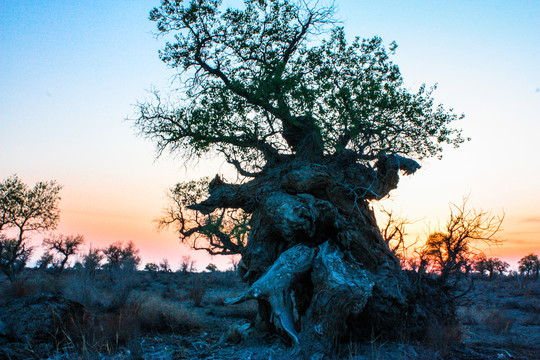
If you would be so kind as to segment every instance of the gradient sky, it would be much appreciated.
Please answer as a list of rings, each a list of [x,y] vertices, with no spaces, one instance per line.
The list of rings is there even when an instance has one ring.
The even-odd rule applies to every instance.
[[[156,160],[154,144],[136,136],[128,118],[136,116],[134,104],[149,97],[148,89],[168,89],[174,73],[158,60],[157,52],[164,44],[154,37],[154,24],[148,20],[148,13],[159,1],[142,0],[48,1],[3,0],[0,5],[0,180],[16,173],[25,183],[54,179],[63,185],[59,233],[83,233],[88,244],[99,248],[115,241],[134,241],[141,250],[143,262],[156,261],[166,257],[175,269],[182,256],[188,253],[172,232],[157,232],[152,219],[159,217],[166,204],[166,192],[174,183],[226,171],[226,167],[218,160],[204,160],[188,165],[172,154]],[[472,140],[458,149],[447,148],[442,160],[431,159],[422,163],[422,169],[413,176],[404,179],[383,206],[418,221],[408,230],[412,239],[445,222],[450,204],[469,194],[471,206],[506,215],[500,238],[505,244],[491,249],[491,255],[502,257],[512,262],[531,252],[540,253],[540,140],[540,1],[530,1],[373,1],[337,0],[338,14],[349,36],[369,37],[379,34],[387,44],[394,40],[400,45],[393,60],[400,66],[407,86],[414,90],[421,84],[438,84],[436,99],[457,112],[466,114],[466,119],[458,124]],[[226,268],[228,260],[191,253],[202,270],[210,260]]]

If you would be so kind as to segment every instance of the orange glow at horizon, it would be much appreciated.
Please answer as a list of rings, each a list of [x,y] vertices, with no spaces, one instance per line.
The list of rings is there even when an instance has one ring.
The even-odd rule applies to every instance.
[[[176,81],[176,72],[161,61],[157,52],[166,44],[155,38],[155,23],[148,20],[148,13],[155,5],[148,1],[116,2],[7,1],[2,3],[0,74],[0,180],[16,173],[30,186],[38,181],[55,180],[64,187],[61,192],[59,234],[84,234],[87,246],[102,247],[117,241],[133,241],[140,250],[143,264],[167,258],[174,268],[182,257],[190,254],[198,263],[198,269],[203,271],[208,262],[222,263],[227,268],[228,260],[193,251],[181,244],[173,230],[158,232],[152,219],[160,217],[166,204],[166,190],[178,182],[225,173],[226,178],[234,180],[221,160],[195,159],[185,166],[180,154],[164,154],[156,161],[154,142],[136,137],[130,118],[136,118],[136,104],[152,97],[146,89],[155,89],[176,99],[174,91],[182,88]],[[350,37],[370,38],[379,35],[387,45],[394,40],[400,45],[393,59],[403,75],[405,88],[416,89],[422,84],[438,84],[435,101],[466,115],[465,119],[455,124],[472,141],[444,150],[442,159],[424,159],[420,170],[412,176],[403,176],[389,200],[383,200],[385,207],[416,222],[407,229],[410,239],[427,237],[426,233],[444,224],[449,214],[448,204],[470,193],[472,207],[506,215],[499,237],[504,243],[489,249],[488,255],[511,259],[520,258],[532,252],[540,255],[540,208],[538,138],[540,131],[540,53],[530,47],[538,42],[540,1],[501,2],[494,6],[487,2],[421,2],[370,2],[340,1],[336,14]],[[39,258],[42,233],[31,242],[37,247],[32,262]]]
[[[514,214],[505,214],[501,229],[495,236],[500,242],[488,246],[488,245],[481,241],[473,244],[474,247],[483,252],[489,257],[496,257],[509,262],[515,270],[517,267],[517,262],[523,257],[531,253],[540,254],[540,219],[536,218],[528,218]],[[429,234],[439,230],[444,231],[444,227],[449,211],[445,213],[439,214],[433,214],[429,217],[421,218],[417,221],[412,218],[408,218],[412,223],[405,226],[406,235],[405,240],[406,244],[412,244],[417,241],[413,248],[422,246],[429,235]],[[379,227],[384,223],[383,217],[378,215]],[[411,255],[414,249],[411,249],[408,254]],[[492,212],[492,215],[503,215]],[[406,217],[406,209],[402,211]]]
[[[177,269],[181,260],[184,256],[189,256],[195,261],[195,265],[198,271],[203,271],[208,263],[214,263],[222,270],[230,268],[230,259],[226,257],[211,256],[203,251],[195,251],[189,248],[186,244],[182,244],[173,229],[165,230],[158,230],[153,219],[159,217],[162,213],[135,213],[141,209],[126,208],[123,212],[119,207],[115,212],[105,211],[101,213],[93,211],[70,210],[65,209],[62,214],[62,218],[58,232],[68,234],[82,234],[85,238],[85,250],[89,248],[103,248],[113,243],[119,242],[126,243],[132,241],[140,251],[141,260],[140,269],[148,262],[158,263],[164,259],[168,260],[173,270]]]
[[[158,231],[154,220],[160,216],[166,204],[164,196],[156,196],[151,202],[143,196],[137,202],[137,196],[129,197],[129,201],[124,201],[108,196],[101,198],[99,193],[94,196],[87,194],[73,198],[73,193],[65,195],[65,206],[61,206],[61,221],[57,232],[68,234],[82,234],[85,238],[85,250],[89,247],[102,248],[115,242],[134,242],[142,257],[141,268],[148,262],[158,263],[164,258],[168,259],[173,269],[177,269],[183,256],[190,256],[196,263],[198,271],[203,271],[208,263],[215,263],[221,269],[230,268],[230,257],[211,256],[203,251],[195,251],[180,242],[173,229]],[[518,260],[529,253],[540,253],[540,244],[536,239],[540,239],[540,219],[533,217],[526,218],[522,215],[506,214],[501,231],[496,235],[503,243],[486,248],[482,243],[477,245],[491,257],[498,257],[510,263],[515,268]],[[409,244],[418,238],[420,246],[430,233],[444,226],[448,210],[439,215],[434,213],[406,226],[406,240]],[[405,215],[408,209],[403,209]],[[419,214],[413,211],[413,216]]]

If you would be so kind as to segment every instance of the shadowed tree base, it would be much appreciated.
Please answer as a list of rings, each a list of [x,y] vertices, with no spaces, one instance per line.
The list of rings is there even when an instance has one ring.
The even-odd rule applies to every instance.
[[[297,159],[274,166],[250,182],[240,185],[224,184],[218,176],[210,184],[210,198],[190,207],[206,214],[224,206],[239,208],[252,213],[248,242],[243,251],[238,274],[251,285],[245,293],[227,302],[234,304],[251,299],[258,299],[261,318],[271,328],[283,333],[309,354],[332,353],[343,339],[358,338],[369,339],[373,336],[383,336],[387,338],[421,338],[432,323],[441,323],[453,318],[453,309],[438,284],[415,273],[401,270],[398,260],[381,235],[368,201],[382,198],[398,185],[398,172],[412,173],[419,167],[416,162],[394,155],[380,158],[373,167],[354,161],[347,161],[344,154],[317,164],[303,163]]]

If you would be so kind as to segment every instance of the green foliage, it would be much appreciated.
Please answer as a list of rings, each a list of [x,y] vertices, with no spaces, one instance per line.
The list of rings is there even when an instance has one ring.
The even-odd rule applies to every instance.
[[[62,187],[54,181],[36,183],[32,189],[25,185],[15,174],[0,183],[0,230],[7,228],[12,228],[17,230],[20,234],[26,231],[31,231],[50,230],[55,229],[59,219],[59,212],[58,205],[60,198],[58,194]]]
[[[198,203],[200,201],[206,197],[208,193],[208,187],[210,181],[208,177],[205,177],[199,180],[178,183],[170,190],[169,194],[169,198],[179,207],[184,207]]]
[[[310,7],[309,2],[290,0],[246,0],[244,9],[224,9],[220,0],[194,0],[186,2],[162,0],[161,6],[150,11],[150,19],[156,23],[159,34],[169,39],[159,57],[179,74],[180,95],[173,103],[165,103],[157,93],[155,102],[139,104],[140,115],[136,122],[142,134],[156,141],[160,152],[166,149],[183,151],[189,156],[199,156],[212,151],[220,152],[239,169],[259,170],[266,160],[280,154],[298,153],[300,149],[296,137],[313,133],[311,145],[323,154],[335,154],[347,149],[353,149],[361,160],[389,153],[398,153],[413,157],[440,156],[443,144],[458,145],[464,141],[459,131],[449,125],[462,117],[435,104],[432,94],[435,87],[428,89],[424,86],[412,94],[405,86],[399,69],[389,58],[397,47],[393,42],[387,51],[380,38],[347,40],[343,28],[337,27],[332,17],[334,8]]]
[[[218,269],[216,265],[212,263],[209,263],[206,268],[206,270],[213,273],[214,272],[218,271]]]
[[[53,181],[36,183],[32,189],[20,180],[15,174],[0,183],[0,231],[6,231],[6,234],[0,233],[0,269],[12,282],[16,274],[24,268],[32,250],[28,245],[26,233],[55,229],[59,219],[59,212],[58,205],[60,198],[59,194],[61,187]]]
[[[194,249],[204,249],[213,255],[220,254],[239,254],[247,242],[250,227],[249,226],[250,215],[239,209],[219,209],[209,214],[204,215],[197,211],[192,210],[188,207],[201,201],[208,195],[209,179],[205,178],[195,181],[190,181],[176,184],[169,192],[170,206],[166,209],[164,217],[157,221],[160,228],[174,227],[179,234],[181,241],[186,242]],[[186,264],[181,264],[182,269],[186,265],[185,272],[191,272],[186,269],[194,266]]]

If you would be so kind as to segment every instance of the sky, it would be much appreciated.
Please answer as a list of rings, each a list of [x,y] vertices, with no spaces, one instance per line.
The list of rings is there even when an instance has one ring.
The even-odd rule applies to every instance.
[[[157,231],[154,219],[158,218],[167,204],[166,190],[179,182],[227,172],[227,166],[219,159],[186,162],[176,154],[167,154],[156,159],[155,144],[138,136],[130,121],[136,114],[135,105],[148,99],[151,89],[169,90],[175,73],[157,58],[164,41],[155,37],[155,24],[148,20],[148,14],[160,1],[141,0],[47,1],[3,0],[0,5],[0,181],[15,173],[30,186],[41,180],[55,180],[62,185],[61,219],[56,233],[84,235],[87,246],[102,247],[117,241],[133,241],[140,250],[144,263],[168,259],[174,269],[184,255],[192,256],[201,271],[209,261],[227,269],[229,259],[194,253],[180,243],[173,231]],[[442,159],[422,160],[422,168],[413,176],[403,177],[398,187],[381,205],[414,221],[408,231],[410,238],[424,237],[449,217],[449,203],[459,203],[467,195],[472,207],[505,216],[500,238],[504,245],[488,249],[488,255],[502,257],[513,264],[527,253],[540,253],[540,153],[538,149],[540,124],[540,1],[438,1],[422,0],[376,1],[338,0],[336,18],[341,20],[348,36],[371,37],[378,34],[388,44],[395,40],[399,46],[393,61],[399,65],[407,87],[414,90],[422,84],[437,85],[436,100],[467,117],[457,124],[471,140],[457,149],[446,148]]]

